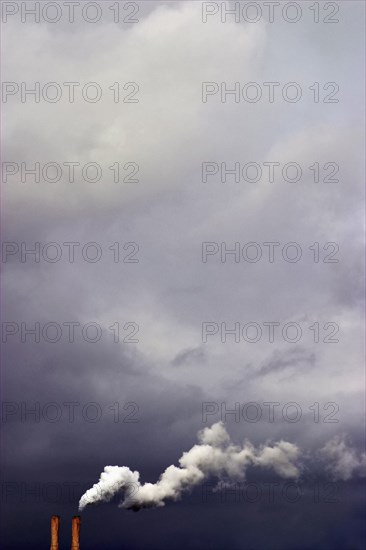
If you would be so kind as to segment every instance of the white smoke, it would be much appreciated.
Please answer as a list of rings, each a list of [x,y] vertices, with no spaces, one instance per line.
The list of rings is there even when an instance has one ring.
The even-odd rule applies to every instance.
[[[283,441],[276,442],[272,446],[268,445],[255,448],[249,441],[245,441],[243,446],[234,445],[221,421],[199,432],[198,437],[200,443],[195,445],[179,459],[179,467],[170,464],[155,484],[149,483],[140,484],[138,471],[131,471],[128,467],[106,466],[97,483],[82,496],[79,502],[80,512],[89,504],[96,503],[102,501],[108,502],[117,494],[122,493],[122,500],[120,506],[137,510],[141,508],[164,506],[167,499],[178,500],[184,490],[189,490],[211,476],[217,477],[221,480],[244,479],[247,467],[251,465],[266,468],[271,468],[279,475],[284,478],[298,478],[300,471],[296,463],[299,457],[300,452],[297,445]]]
[[[346,481],[357,475],[365,477],[366,473],[366,453],[359,453],[356,449],[349,446],[345,440],[345,436],[338,435],[326,443],[324,447],[320,451],[321,457],[327,462],[326,467],[327,470],[335,480],[339,480]]]

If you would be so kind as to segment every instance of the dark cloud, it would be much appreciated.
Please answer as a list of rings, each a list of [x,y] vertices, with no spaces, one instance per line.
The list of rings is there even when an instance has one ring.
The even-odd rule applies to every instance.
[[[3,81],[96,81],[104,85],[106,101],[95,103],[23,103],[11,97],[3,106],[6,134],[2,160],[16,163],[97,162],[104,168],[101,182],[67,181],[66,172],[58,183],[21,181],[18,174],[2,185],[4,241],[29,246],[57,242],[64,256],[56,263],[11,255],[2,265],[2,320],[19,328],[2,346],[4,548],[38,548],[49,545],[49,517],[56,512],[62,516],[61,547],[70,544],[70,517],[76,513],[79,498],[97,479],[106,464],[126,465],[141,472],[142,481],[156,482],[161,472],[195,444],[197,432],[203,428],[202,403],[215,403],[218,408],[211,423],[221,420],[222,410],[249,403],[280,402],[275,423],[239,421],[229,415],[224,423],[235,441],[248,437],[256,446],[284,438],[310,454],[344,433],[359,457],[365,436],[361,419],[363,372],[363,243],[360,237],[363,169],[362,80],[364,6],[357,2],[342,3],[337,25],[312,23],[313,12],[304,8],[304,17],[297,25],[214,21],[202,25],[200,2],[140,2],[140,24],[24,24],[17,20],[3,26]],[[340,502],[313,502],[315,475],[327,482],[320,459],[312,462],[303,480],[308,498],[297,503],[240,502],[202,501],[201,487],[163,509],[132,514],[116,508],[115,502],[87,509],[83,515],[82,548],[154,548],[307,550],[313,548],[336,550],[361,548],[365,533],[360,511],[365,501],[363,482],[343,481]],[[201,100],[201,82],[299,81],[305,98],[293,105],[282,101],[255,104]],[[304,174],[300,182],[221,182],[220,174],[202,183],[203,161],[218,163],[257,162],[299,162]],[[202,342],[202,322],[233,325],[297,322],[303,331],[300,341],[292,345],[279,334],[269,343],[265,329],[257,344],[218,334]],[[216,254],[202,263],[202,242],[214,242],[232,249],[235,243],[255,243],[281,242],[275,261],[244,262]],[[142,94],[138,105],[108,102],[108,86],[116,82],[138,81]],[[100,261],[91,264],[78,253],[74,263],[67,261],[65,242],[98,243],[103,252]],[[340,85],[340,103],[328,104],[310,102],[309,85],[335,81]],[[137,162],[140,182],[114,184],[108,167],[117,162]],[[37,483],[77,484],[71,498],[57,498],[37,496]],[[319,161],[321,176],[326,162],[339,163],[339,183],[314,182],[310,166]],[[138,243],[138,263],[115,262],[111,248],[117,241],[123,254],[126,243]],[[282,244],[296,241],[303,252],[299,263],[283,261]],[[304,412],[299,423],[288,422],[281,412],[288,402],[297,402]],[[96,322],[102,329],[102,338],[94,344],[83,338],[82,326]],[[49,343],[41,331],[49,322],[62,326],[62,339]],[[338,263],[324,263],[328,242],[339,244]],[[40,343],[30,335],[22,342],[22,321],[29,329],[40,323]],[[328,402],[338,404],[337,423],[324,422]],[[338,343],[327,343],[331,322],[339,325]],[[69,341],[65,323],[78,322],[74,342]],[[340,439],[328,451],[339,462]],[[137,343],[122,341],[137,326]],[[269,479],[249,470],[250,479],[262,483]],[[67,403],[75,403],[75,420],[71,422]],[[320,422],[314,422],[314,403],[319,403]],[[54,423],[47,416],[61,411],[62,417]],[[319,261],[314,261],[314,243],[319,243]],[[84,415],[102,412],[96,423]],[[116,322],[121,332],[118,344],[114,340]]]
[[[261,366],[255,376],[265,376],[272,373],[277,373],[286,369],[297,369],[310,369],[315,366],[316,358],[314,353],[309,353],[305,350],[299,347],[297,347],[282,353],[278,351],[275,351],[270,359]]]

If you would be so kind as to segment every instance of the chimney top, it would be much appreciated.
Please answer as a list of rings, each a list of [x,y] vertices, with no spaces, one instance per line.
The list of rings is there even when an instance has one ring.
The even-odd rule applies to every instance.
[[[59,534],[60,520],[60,516],[56,515],[51,515],[51,543],[50,550],[59,550]],[[81,517],[77,515],[72,517],[72,537],[71,550],[80,550],[80,531]]]

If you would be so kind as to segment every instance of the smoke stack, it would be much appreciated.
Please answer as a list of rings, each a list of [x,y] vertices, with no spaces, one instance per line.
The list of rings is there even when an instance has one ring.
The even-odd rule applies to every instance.
[[[72,539],[71,550],[80,550],[80,528],[81,520],[80,516],[74,516],[72,519]]]
[[[59,532],[60,520],[60,516],[56,516],[54,514],[51,518],[51,543],[50,550],[59,550]]]

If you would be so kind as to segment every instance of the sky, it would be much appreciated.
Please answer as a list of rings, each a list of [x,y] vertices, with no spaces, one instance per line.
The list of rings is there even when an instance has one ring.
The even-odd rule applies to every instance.
[[[238,470],[227,468],[229,440],[223,439],[224,467],[196,461],[204,477],[158,507],[135,512],[119,507],[121,492],[82,510],[81,543],[85,549],[251,549],[256,550],[361,549],[365,543],[364,348],[364,2],[280,2],[272,16],[263,2],[237,2],[237,14],[225,14],[236,2],[155,1],[78,3],[71,23],[68,3],[40,3],[39,22],[26,12],[35,2],[2,2],[2,443],[2,511],[4,547],[10,549],[48,547],[50,515],[61,515],[60,546],[70,544],[70,523],[83,494],[97,483],[105,466],[125,466],[139,472],[141,483],[156,483],[168,466],[184,467],[195,445],[206,445],[215,453],[215,442],[201,433],[219,422],[236,448],[252,449],[252,459]],[[282,455],[263,462],[261,453],[282,441],[297,448],[295,477],[274,466]]]

